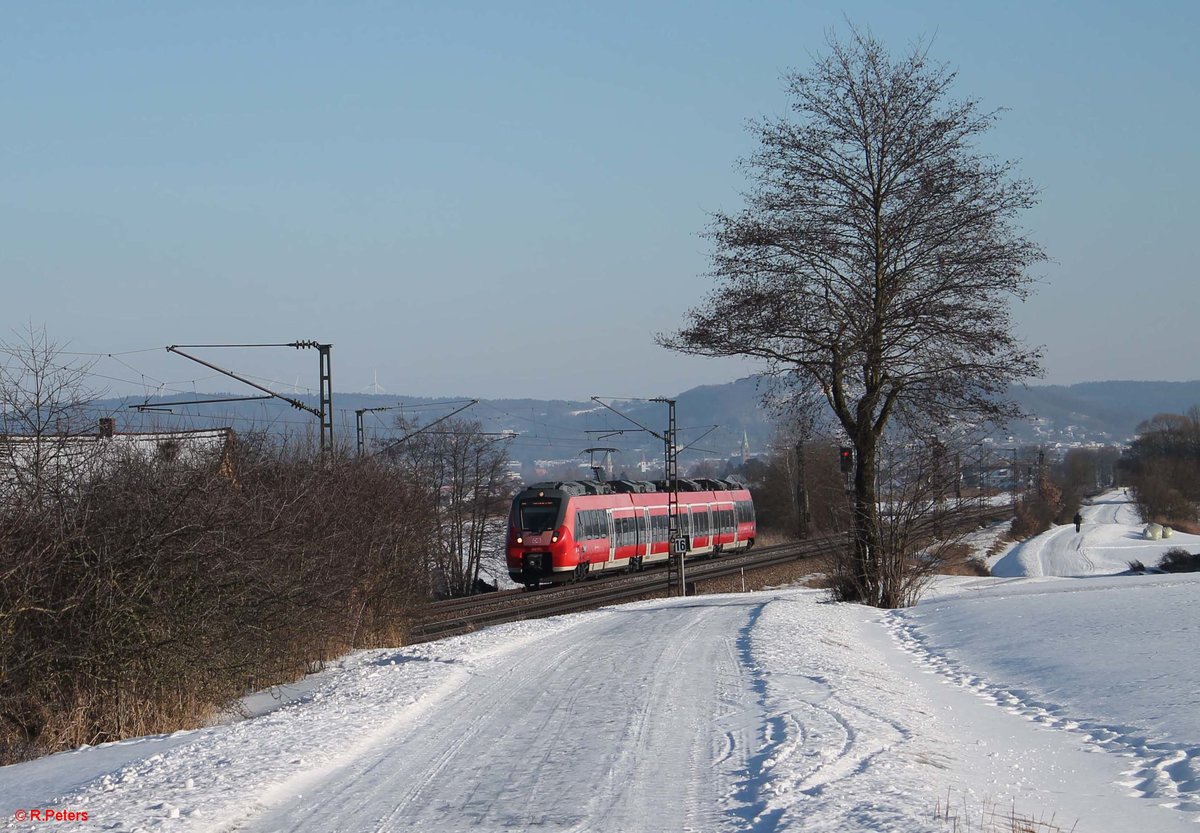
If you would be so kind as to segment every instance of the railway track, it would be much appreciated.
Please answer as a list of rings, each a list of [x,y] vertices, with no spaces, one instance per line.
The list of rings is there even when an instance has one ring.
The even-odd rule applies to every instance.
[[[425,642],[474,631],[487,626],[580,611],[645,596],[668,593],[671,575],[664,567],[640,573],[624,573],[576,584],[554,586],[533,592],[510,590],[430,603],[426,610],[426,615],[411,628],[409,642]],[[835,552],[847,542],[846,536],[836,535],[752,550],[748,553],[689,562],[686,573],[688,583],[737,574],[744,570],[755,570]],[[974,525],[1011,516],[1012,507],[1004,506],[956,513],[957,526]]]

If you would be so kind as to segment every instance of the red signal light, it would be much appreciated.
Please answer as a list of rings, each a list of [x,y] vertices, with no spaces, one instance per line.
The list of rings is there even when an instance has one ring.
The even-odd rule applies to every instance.
[[[847,473],[852,472],[854,467],[854,453],[852,447],[840,447],[840,471]]]

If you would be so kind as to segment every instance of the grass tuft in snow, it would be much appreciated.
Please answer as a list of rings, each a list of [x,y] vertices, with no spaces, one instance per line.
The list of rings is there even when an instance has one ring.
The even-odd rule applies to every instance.
[[[1031,817],[1016,811],[1015,803],[1005,810],[989,799],[985,799],[981,807],[974,810],[968,807],[965,798],[959,806],[954,805],[948,792],[945,802],[939,799],[935,806],[934,819],[943,823],[949,833],[1075,833],[1077,822],[1067,829],[1058,824],[1053,814],[1049,819]]]

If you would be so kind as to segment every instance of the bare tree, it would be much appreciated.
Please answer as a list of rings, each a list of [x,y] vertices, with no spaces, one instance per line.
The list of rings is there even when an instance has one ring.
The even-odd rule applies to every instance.
[[[85,410],[97,394],[88,387],[91,364],[72,361],[45,331],[30,324],[10,340],[0,341],[0,474],[3,480],[0,501],[9,505],[43,500],[50,486],[90,463],[86,457],[68,452],[72,436],[90,427]]]
[[[1011,332],[1009,302],[1027,296],[1031,280],[1026,271],[1046,255],[1014,225],[1018,214],[1035,203],[1036,191],[1029,182],[1012,178],[1013,165],[979,153],[972,145],[996,119],[996,113],[981,113],[975,101],[948,99],[955,73],[929,61],[922,45],[895,61],[872,35],[853,29],[847,42],[830,41],[831,51],[807,73],[786,76],[797,120],[765,120],[757,125],[762,147],[745,165],[752,184],[739,215],[716,214],[709,233],[715,245],[713,274],[718,285],[679,332],[659,339],[665,346],[688,353],[764,359],[776,377],[800,395],[820,391],[854,448],[854,582],[843,597],[890,608],[907,596],[891,582],[876,504],[877,455],[880,441],[891,420],[899,419],[921,435],[954,421],[1004,420],[1017,410],[1002,399],[1010,382],[1039,373],[1040,352],[1022,346]]]
[[[409,439],[388,447],[387,456],[409,474],[413,480],[428,485],[430,499],[429,522],[437,542],[429,569],[436,582],[435,592],[454,596],[471,595],[488,565],[495,569],[503,555],[503,536],[510,492],[507,476],[507,438],[489,436],[478,422],[459,419],[446,420],[434,430],[424,432],[399,418],[396,423],[408,433]]]

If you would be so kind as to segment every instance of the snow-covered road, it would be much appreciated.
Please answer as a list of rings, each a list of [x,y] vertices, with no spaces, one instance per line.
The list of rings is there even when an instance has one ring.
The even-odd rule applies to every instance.
[[[753,706],[753,691],[744,678],[738,638],[763,602],[737,597],[698,607],[669,605],[623,609],[595,616],[519,651],[469,666],[461,685],[443,697],[422,718],[322,780],[318,789],[306,788],[240,829],[253,831],[345,829],[348,818],[361,830],[416,829],[428,831],[545,829],[648,830],[717,829],[729,801],[718,790],[729,778],[710,777],[719,771],[731,776],[745,765],[757,720],[728,720]]]

